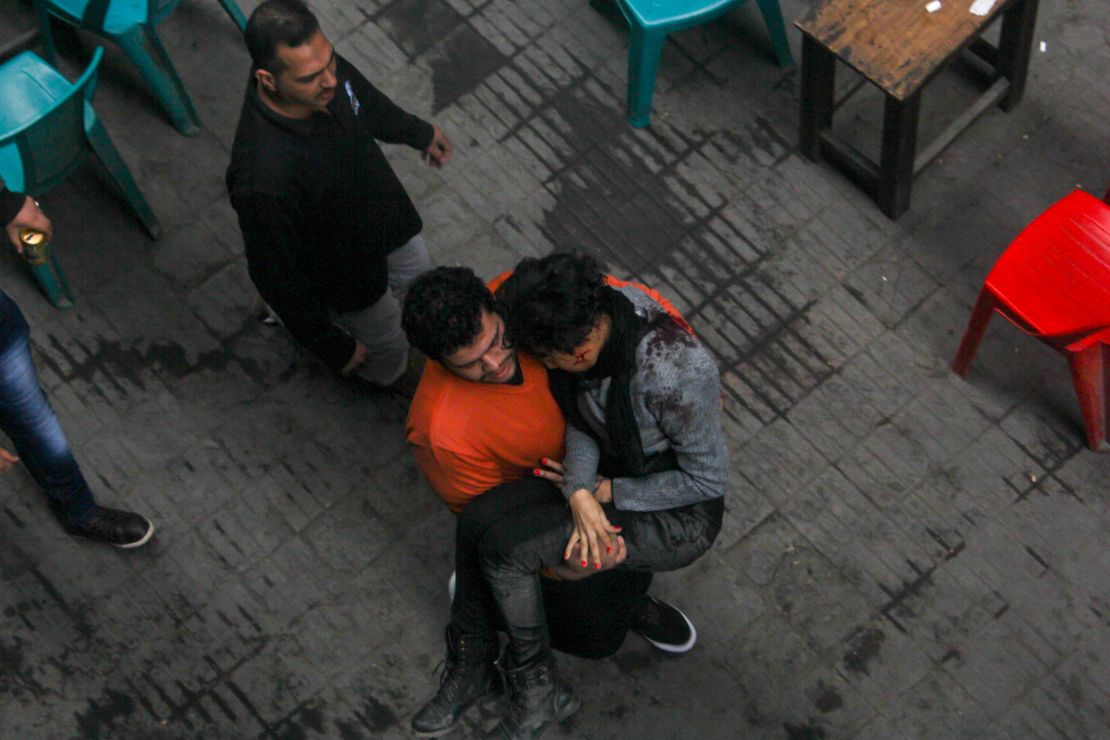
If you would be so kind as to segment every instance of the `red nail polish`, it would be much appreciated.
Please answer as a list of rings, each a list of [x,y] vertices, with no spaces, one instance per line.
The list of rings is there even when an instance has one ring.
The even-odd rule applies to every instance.
[[[532,471],[534,476],[539,476],[541,472],[539,469],[533,469],[533,471]]]
[[[580,562],[582,567],[586,567],[587,565],[587,561],[584,560]]]
[[[601,565],[600,562],[596,562],[595,565],[595,569],[600,569]]]
[[[545,465],[547,465],[549,462],[547,458],[541,458],[541,460],[540,462]]]
[[[607,553],[611,553],[612,552],[612,548],[611,546],[607,546]]]

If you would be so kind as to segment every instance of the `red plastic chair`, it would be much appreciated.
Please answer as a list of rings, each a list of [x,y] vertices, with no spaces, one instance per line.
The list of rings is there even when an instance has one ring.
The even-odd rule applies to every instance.
[[[1107,348],[1110,344],[1110,205],[1082,191],[1075,191],[1053,205],[1025,228],[1000,257],[986,279],[953,364],[956,374],[966,375],[992,314],[996,311],[1024,331],[1047,343],[1068,357],[1090,448],[1097,451],[1106,437],[1108,370]]]

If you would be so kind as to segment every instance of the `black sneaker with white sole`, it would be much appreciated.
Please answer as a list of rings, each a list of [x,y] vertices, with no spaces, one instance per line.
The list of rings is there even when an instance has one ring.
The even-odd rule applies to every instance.
[[[66,527],[67,533],[126,549],[139,547],[149,541],[154,531],[154,527],[148,519],[136,513],[103,507],[98,507],[97,511],[82,525]]]
[[[657,648],[670,653],[685,653],[693,647],[697,639],[697,632],[692,622],[678,608],[649,595],[636,598],[631,609],[632,618],[631,629]]]

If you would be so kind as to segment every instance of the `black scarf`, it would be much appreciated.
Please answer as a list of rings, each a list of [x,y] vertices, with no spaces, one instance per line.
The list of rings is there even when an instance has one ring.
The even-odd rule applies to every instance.
[[[599,471],[608,477],[638,477],[673,465],[654,459],[646,462],[631,397],[631,379],[636,370],[636,350],[641,340],[666,314],[649,322],[636,314],[632,302],[618,291],[610,287],[604,287],[601,308],[612,320],[610,335],[602,349],[594,366],[585,372],[573,373],[557,370],[549,372],[549,382],[552,393],[568,422],[598,440],[603,453]],[[579,396],[584,381],[598,380],[611,377],[605,408],[606,439],[601,438],[586,421],[579,406]]]

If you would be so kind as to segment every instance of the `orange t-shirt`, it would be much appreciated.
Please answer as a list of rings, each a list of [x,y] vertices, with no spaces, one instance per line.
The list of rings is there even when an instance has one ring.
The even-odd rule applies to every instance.
[[[603,282],[607,285],[614,288],[635,287],[650,297],[657,303],[687,331],[694,334],[692,329],[684,317],[672,303],[655,290],[641,283],[619,279],[609,275],[604,275]],[[497,288],[511,275],[513,271],[505,271],[491,280],[487,285],[491,292],[496,292]]]
[[[521,385],[480,383],[456,376],[436,361],[428,361],[410,407],[406,425],[406,439],[413,448],[416,462],[433,488],[453,512],[459,513],[469,500],[495,486],[529,475],[543,457],[562,461],[565,449],[565,421],[549,389],[546,369],[538,359],[518,351],[517,358],[524,377]],[[614,287],[634,286],[646,293],[686,327],[686,323],[676,308],[657,292],[643,285],[605,276],[605,283]],[[487,286],[494,291],[510,274],[509,270],[490,281]]]
[[[524,381],[521,385],[479,383],[456,376],[437,362],[428,361],[410,409],[406,426],[406,439],[413,446],[416,462],[432,486],[452,511],[459,512],[470,499],[497,485],[529,475],[543,457],[561,460],[564,453],[565,421],[549,390],[546,369],[537,359],[519,352],[517,357]]]

